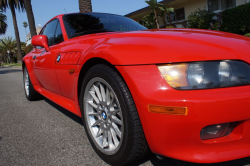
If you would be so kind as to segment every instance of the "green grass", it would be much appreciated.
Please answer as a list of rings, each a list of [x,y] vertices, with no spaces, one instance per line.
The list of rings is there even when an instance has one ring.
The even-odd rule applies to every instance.
[[[1,65],[3,66],[7,66],[5,65],[10,66],[22,66],[22,63],[9,63],[11,64],[7,63],[8,64],[5,63]]]

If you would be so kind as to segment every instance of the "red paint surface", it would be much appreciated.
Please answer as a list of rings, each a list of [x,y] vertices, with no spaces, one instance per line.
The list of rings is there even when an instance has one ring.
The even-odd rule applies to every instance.
[[[250,107],[249,103],[250,99],[250,86],[201,90],[179,91],[170,87],[162,77],[155,65],[144,65],[142,66],[118,66],[117,68],[125,80],[131,92],[140,116],[145,135],[152,152],[177,159],[193,162],[204,163],[209,163],[225,161],[250,156],[250,115],[249,113]],[[209,125],[231,122],[242,121],[242,124],[228,136],[211,140],[201,141],[200,136],[201,129]],[[188,116],[183,116],[162,114],[150,113],[147,107],[148,104],[168,106],[188,107]]]
[[[75,65],[77,64],[79,59],[82,54],[81,52],[67,52],[63,53],[63,52],[59,54],[61,57],[59,62],[57,62],[57,65]]]
[[[250,86],[245,86],[204,90],[193,90],[183,91],[175,90],[168,85],[155,65],[159,64],[198,61],[221,60],[240,60],[250,63],[250,39],[237,35],[215,31],[210,31],[191,29],[172,29],[152,30],[117,33],[106,33],[89,35],[68,39],[62,20],[62,14],[54,18],[59,18],[64,38],[65,41],[55,46],[50,47],[50,51],[42,53],[43,49],[35,49],[23,58],[23,60],[29,72],[32,83],[37,91],[58,104],[81,117],[78,100],[78,84],[79,74],[85,62],[93,58],[100,58],[105,60],[116,67],[121,74],[127,84],[135,102],[149,146],[153,152],[159,154],[174,158],[193,162],[208,163],[225,161],[250,156],[250,103]],[[200,141],[200,132],[203,127],[214,124],[232,122],[239,121],[242,123],[228,136],[211,140]],[[188,116],[169,115],[150,113],[147,108],[148,104],[187,107],[188,111]],[[57,64],[56,59],[60,53],[61,61]],[[71,75],[68,71],[70,69],[75,69],[75,73]],[[35,60],[32,59],[34,55],[38,55]]]
[[[32,38],[32,42],[31,42],[33,46],[41,46],[45,48],[47,52],[49,50],[48,41],[47,43],[48,39],[47,36],[43,35],[37,35]]]

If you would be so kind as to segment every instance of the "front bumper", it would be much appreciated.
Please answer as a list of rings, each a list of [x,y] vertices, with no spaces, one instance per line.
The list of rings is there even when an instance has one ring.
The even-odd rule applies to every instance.
[[[184,91],[176,90],[170,87],[161,75],[158,69],[155,65],[143,65],[141,66],[118,66],[116,67],[122,75],[129,88],[135,102],[139,114],[146,138],[150,148],[154,153],[173,158],[191,162],[204,163],[212,163],[226,161],[250,156],[250,86],[245,86],[226,88],[199,90],[188,90]],[[230,135],[220,138],[202,141],[200,138],[200,133],[201,129],[209,125],[224,123],[239,122],[239,124]],[[163,106],[175,106],[188,108],[188,115],[184,116],[180,115],[172,115],[152,113],[148,111],[148,104]]]

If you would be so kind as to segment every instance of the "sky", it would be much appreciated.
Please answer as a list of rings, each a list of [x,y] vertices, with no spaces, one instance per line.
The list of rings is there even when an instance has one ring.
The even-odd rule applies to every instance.
[[[55,16],[61,14],[79,12],[78,0],[31,0],[32,4],[33,12],[35,20],[36,27],[39,25],[43,27],[47,22],[48,21]],[[115,14],[121,15],[125,15],[132,12],[145,7],[148,6],[145,2],[145,0],[92,0],[92,8],[93,12],[99,12]],[[25,42],[26,36],[25,28],[23,26],[23,22],[27,22],[28,23],[26,12],[20,12],[16,11],[17,23],[19,31],[20,39],[23,42]],[[10,9],[6,9],[7,22],[8,26],[7,31],[5,35],[0,35],[0,38],[3,38],[5,36],[11,36],[15,39],[15,35],[14,31],[13,22]],[[28,34],[29,32],[29,27],[26,28],[27,32]],[[159,3],[160,0],[158,0]]]

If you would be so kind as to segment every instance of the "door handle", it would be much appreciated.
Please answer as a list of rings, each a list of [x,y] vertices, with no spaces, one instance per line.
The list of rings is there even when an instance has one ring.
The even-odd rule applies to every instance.
[[[36,55],[35,56],[34,54],[33,59],[36,59]]]

